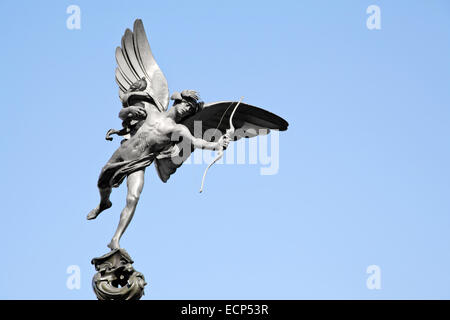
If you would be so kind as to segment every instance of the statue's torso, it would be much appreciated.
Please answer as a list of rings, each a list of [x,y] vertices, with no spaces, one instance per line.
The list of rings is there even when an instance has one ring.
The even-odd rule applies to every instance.
[[[147,116],[135,133],[125,142],[121,146],[122,150],[121,155],[124,160],[131,160],[146,156],[151,153],[158,153],[165,149],[172,144],[170,132],[170,125],[172,121],[167,117],[167,113],[159,112],[155,107],[148,103],[145,103],[145,109],[147,113]]]

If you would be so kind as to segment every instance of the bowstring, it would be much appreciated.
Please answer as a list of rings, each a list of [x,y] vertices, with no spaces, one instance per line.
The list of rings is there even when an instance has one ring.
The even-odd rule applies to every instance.
[[[222,122],[224,118],[224,117],[229,109],[233,104],[235,102],[231,102],[229,106],[226,109],[222,115],[220,119],[219,123],[214,130],[216,131],[214,131],[214,135],[215,137],[215,133],[219,130],[218,129]]]
[[[204,186],[206,175],[210,167],[218,160],[220,156],[219,155],[221,154],[218,154],[214,160],[208,165],[204,172],[202,179],[201,186],[199,192],[202,193]],[[223,120],[225,115],[230,108],[233,104],[233,102],[230,103],[230,104],[223,113],[220,119],[219,123],[214,130],[214,136]],[[222,153],[223,155],[223,150]]]

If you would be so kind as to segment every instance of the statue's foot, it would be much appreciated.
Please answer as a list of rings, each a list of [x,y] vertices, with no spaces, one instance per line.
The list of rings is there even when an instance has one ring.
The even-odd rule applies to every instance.
[[[95,209],[91,210],[87,216],[87,220],[91,220],[96,218],[101,212],[111,207],[112,205],[111,201],[107,200],[108,201],[104,203],[100,203]]]
[[[118,239],[113,238],[109,244],[106,246],[109,247],[111,250],[120,249],[120,247]]]

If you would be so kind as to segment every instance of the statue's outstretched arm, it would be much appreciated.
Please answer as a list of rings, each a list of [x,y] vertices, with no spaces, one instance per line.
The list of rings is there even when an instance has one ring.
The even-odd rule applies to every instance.
[[[186,139],[196,148],[200,149],[217,150],[221,148],[227,148],[229,141],[229,137],[222,137],[219,141],[215,142],[210,142],[203,139],[194,137],[191,133],[187,127],[181,124],[177,124],[174,126],[173,133],[177,136]]]

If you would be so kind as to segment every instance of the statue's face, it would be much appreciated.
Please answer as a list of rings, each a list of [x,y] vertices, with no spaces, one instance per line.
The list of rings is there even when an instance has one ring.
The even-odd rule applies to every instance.
[[[182,101],[176,105],[176,109],[178,117],[181,119],[182,119],[195,113],[195,106],[191,103],[186,101]]]

